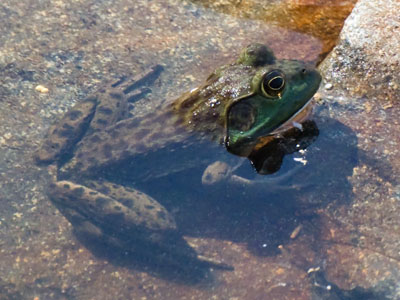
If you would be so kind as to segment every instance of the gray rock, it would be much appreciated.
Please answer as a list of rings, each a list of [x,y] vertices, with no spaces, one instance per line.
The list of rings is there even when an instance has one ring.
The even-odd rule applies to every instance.
[[[400,100],[400,2],[396,0],[360,0],[346,21],[337,45],[320,66],[325,79],[336,86],[349,91],[351,94],[371,98],[376,98],[394,100]]]

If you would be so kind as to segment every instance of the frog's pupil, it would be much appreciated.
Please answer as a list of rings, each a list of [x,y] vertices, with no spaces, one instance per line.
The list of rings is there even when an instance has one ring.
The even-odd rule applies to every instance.
[[[284,81],[282,77],[278,76],[271,79],[268,84],[271,89],[274,90],[280,90],[282,87],[284,83]]]
[[[267,73],[263,80],[261,88],[262,88],[262,92],[268,97],[274,97],[272,98],[279,97],[280,99],[280,94],[284,88],[285,84],[285,82],[284,75],[278,70],[274,70],[268,73]]]

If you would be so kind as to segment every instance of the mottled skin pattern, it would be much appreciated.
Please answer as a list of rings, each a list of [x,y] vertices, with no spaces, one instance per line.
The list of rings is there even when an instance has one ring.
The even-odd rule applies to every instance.
[[[269,48],[255,43],[245,49],[235,63],[217,69],[200,87],[185,94],[172,103],[139,116],[132,115],[128,110],[128,102],[141,93],[140,88],[151,83],[153,77],[162,70],[158,67],[131,80],[121,81],[99,91],[74,107],[56,124],[50,128],[49,134],[36,154],[36,160],[40,163],[50,164],[54,174],[54,181],[49,188],[49,195],[58,208],[73,224],[77,230],[101,238],[105,236],[111,243],[124,247],[116,236],[163,248],[173,238],[175,244],[179,236],[174,219],[160,203],[149,196],[131,187],[147,180],[170,175],[192,167],[211,163],[210,158],[227,155],[226,148],[234,154],[246,157],[261,139],[280,126],[303,108],[318,88],[320,81],[319,73],[297,61],[277,60]],[[116,174],[121,178],[127,179],[133,184],[129,187],[107,181]],[[192,251],[182,250],[182,256],[196,256]],[[175,253],[181,251],[174,246]]]

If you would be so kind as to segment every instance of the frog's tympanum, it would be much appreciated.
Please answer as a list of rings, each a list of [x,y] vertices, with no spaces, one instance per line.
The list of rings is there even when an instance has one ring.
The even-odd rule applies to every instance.
[[[54,179],[49,188],[49,196],[63,214],[70,220],[76,230],[108,241],[115,245],[132,247],[143,253],[150,252],[163,258],[192,259],[202,261],[180,235],[173,216],[160,202],[140,191],[140,184],[165,176],[171,176],[194,167],[204,166],[204,171],[209,163],[224,161],[226,165],[239,156],[259,159],[256,153],[266,148],[262,143],[274,136],[284,136],[284,132],[291,132],[294,123],[297,136],[293,140],[293,145],[299,143],[302,121],[299,117],[318,88],[321,78],[318,72],[297,60],[278,60],[267,46],[254,44],[247,47],[234,63],[218,68],[200,87],[185,94],[173,102],[138,115],[128,110],[128,103],[138,97],[141,88],[149,83],[162,67],[157,67],[144,76],[131,80],[122,80],[99,91],[73,107],[50,131],[42,146],[36,154],[36,161],[51,165],[49,169],[54,171]],[[295,152],[291,147],[282,147],[281,152]],[[263,163],[255,163],[259,172]]]

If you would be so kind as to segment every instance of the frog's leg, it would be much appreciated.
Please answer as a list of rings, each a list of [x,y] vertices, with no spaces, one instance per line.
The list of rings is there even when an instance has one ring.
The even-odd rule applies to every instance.
[[[178,267],[189,268],[194,265],[206,267],[213,267],[232,271],[232,267],[219,261],[198,255],[177,231],[175,222],[164,207],[149,196],[133,189],[106,182],[90,182],[85,186],[65,181],[53,182],[50,188],[50,197],[62,213],[73,225],[76,232],[82,236],[96,240],[100,240],[120,250],[134,252]]]
[[[128,102],[134,98],[135,101],[144,96],[143,87],[152,83],[156,80],[163,68],[158,65],[143,73],[136,75],[130,80],[121,80],[111,85],[110,89],[101,89],[81,102],[77,103],[73,108],[65,114],[61,120],[50,128],[49,133],[39,150],[35,154],[35,160],[39,163],[49,164],[61,160],[67,154],[71,153],[76,144],[86,135],[105,128],[126,117],[128,113]]]
[[[67,112],[59,122],[51,126],[48,134],[41,146],[34,155],[36,162],[43,164],[49,164],[57,161],[64,155],[72,151],[73,147],[84,135],[88,127],[88,125],[92,119],[97,105],[97,101],[95,97],[90,97],[74,106],[71,110]]]
[[[49,194],[52,200],[61,210],[64,208],[74,210],[96,225],[102,228],[108,228],[111,234],[134,234],[138,239],[141,234],[146,235],[142,238],[149,240],[159,232],[176,231],[176,225],[173,219],[164,207],[149,196],[136,190],[106,182],[88,182],[87,186],[82,185],[63,180],[52,183],[49,189]]]
[[[127,101],[138,88],[155,80],[163,67],[157,66],[147,73],[135,77],[131,80],[123,80],[111,85],[111,89],[99,91],[71,109],[57,125],[53,126],[43,146],[36,154],[36,161],[43,163],[50,163],[49,171],[53,178],[48,190],[49,196],[59,209],[71,222],[78,231],[84,232],[93,237],[106,234],[115,244],[117,239],[111,237],[123,235],[128,240],[139,241],[161,245],[166,243],[166,239],[183,240],[176,229],[176,224],[172,217],[163,206],[148,196],[138,191],[109,183],[86,182],[79,184],[57,178],[59,172],[55,163],[62,164],[62,160],[66,158],[64,155],[72,154],[74,147],[84,136],[103,129],[123,118],[126,111]]]

